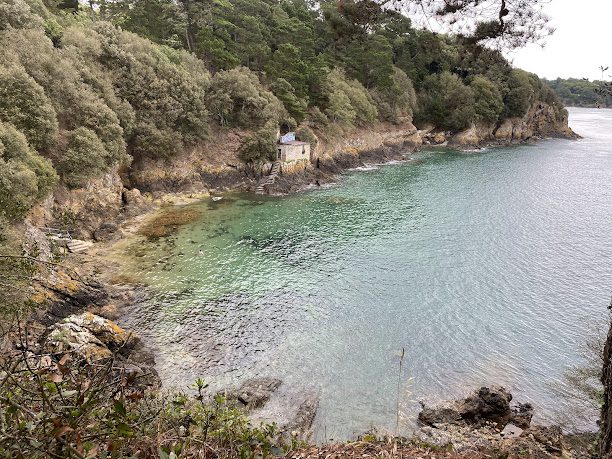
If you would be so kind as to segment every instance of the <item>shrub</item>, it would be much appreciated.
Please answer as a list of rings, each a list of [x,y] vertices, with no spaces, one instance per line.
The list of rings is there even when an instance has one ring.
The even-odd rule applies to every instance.
[[[0,4],[0,31],[8,29],[9,27],[16,28],[26,28],[37,27],[41,22],[41,18],[33,14],[28,4],[23,0],[3,0]]]
[[[467,86],[455,75],[448,72],[428,76],[424,81],[421,95],[422,107],[419,117],[435,124],[438,128],[453,131],[458,131],[468,128],[475,118],[475,100],[473,90]]]
[[[327,106],[325,112],[332,121],[343,123],[350,126],[355,122],[361,124],[375,120],[379,115],[371,97],[365,88],[356,80],[347,81],[343,72],[337,69],[333,69],[326,77],[323,83],[323,92],[327,99]]]
[[[43,149],[52,146],[56,140],[58,125],[55,112],[42,87],[19,66],[13,65],[7,68],[0,68],[0,121],[10,122],[26,135],[30,145],[37,149]]]
[[[57,168],[66,184],[72,187],[82,186],[87,179],[100,175],[108,170],[107,159],[107,153],[104,145],[94,131],[84,127],[80,127],[68,133],[68,147],[61,159],[57,164]]]
[[[398,123],[402,117],[408,116],[412,116],[416,105],[416,94],[412,82],[405,72],[398,68],[394,67],[391,77],[391,86],[381,89],[374,89],[372,92],[372,97],[378,109],[381,119],[395,123]]]
[[[318,142],[317,138],[313,131],[307,126],[300,126],[296,131],[296,135],[299,140],[310,143],[312,147],[316,146]]]
[[[51,164],[47,159],[43,158],[30,148],[24,135],[10,124],[0,122],[0,215],[12,220],[22,216],[37,202],[44,198],[53,188],[57,181],[57,176]]]
[[[271,161],[275,160],[277,151],[276,140],[276,126],[278,125],[273,122],[269,122],[246,139],[241,146],[238,153],[241,160],[247,164],[254,164],[262,162]]]
[[[247,127],[254,128],[262,125],[269,121],[279,122],[289,119],[288,114],[280,101],[273,93],[263,88],[256,74],[244,67],[239,67],[234,69],[217,73],[213,78],[211,88],[207,99],[211,113],[220,125]]]
[[[489,123],[496,123],[504,108],[503,99],[496,85],[486,78],[482,76],[476,76],[471,80],[470,87],[474,91],[475,103],[474,107],[476,120],[483,121]]]
[[[504,97],[504,102],[505,108],[503,114],[504,118],[515,117],[521,117],[526,114],[533,100],[534,92],[528,73],[519,69],[513,69],[507,81],[508,90]]]

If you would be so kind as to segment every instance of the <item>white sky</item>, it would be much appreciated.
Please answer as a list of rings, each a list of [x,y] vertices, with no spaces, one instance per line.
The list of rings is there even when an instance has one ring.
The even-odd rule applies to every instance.
[[[604,75],[606,80],[612,80],[612,0],[550,0],[544,9],[551,18],[551,24],[556,30],[554,34],[547,38],[545,48],[533,44],[507,55],[514,65],[549,79],[570,77],[596,79],[601,79],[600,65],[611,67]]]

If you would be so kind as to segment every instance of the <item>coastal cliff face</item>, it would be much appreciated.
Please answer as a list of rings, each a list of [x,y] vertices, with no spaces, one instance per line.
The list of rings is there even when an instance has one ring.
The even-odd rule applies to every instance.
[[[244,166],[238,158],[238,150],[244,139],[250,133],[237,130],[220,130],[212,133],[209,140],[171,159],[143,159],[134,163],[126,170],[115,169],[101,177],[90,181],[84,188],[72,189],[61,186],[56,189],[53,196],[31,212],[30,221],[36,226],[59,226],[72,230],[73,236],[85,239],[95,238],[96,231],[101,232],[104,226],[135,214],[150,207],[153,201],[162,202],[168,194],[179,193],[204,196],[211,192],[231,189],[254,190],[260,177],[265,174],[271,165],[262,165],[255,169]],[[572,138],[576,136],[568,126],[567,112],[556,112],[550,105],[539,102],[532,106],[524,117],[507,119],[498,125],[475,124],[466,130],[452,135],[436,131],[434,127],[419,131],[409,118],[401,124],[378,123],[351,131],[333,133],[317,132],[318,142],[313,151],[313,157],[318,159],[318,168],[313,164],[304,163],[294,167],[285,167],[274,185],[267,188],[268,193],[286,193],[295,191],[309,184],[334,182],[337,173],[365,164],[404,159],[406,154],[417,150],[424,144],[446,144],[460,148],[473,148],[489,143],[505,144],[522,142],[530,139],[550,136]],[[148,200],[143,199],[140,193],[147,193]]]
[[[612,458],[612,325],[609,331],[604,349],[604,360],[601,379],[604,389],[604,396],[601,414],[600,437],[600,454],[603,459],[608,459]]]
[[[452,136],[448,145],[460,147],[477,147],[487,143],[508,143],[523,142],[535,138],[554,137],[575,138],[576,134],[568,127],[568,116],[566,111],[557,111],[551,106],[542,102],[534,103],[523,118],[508,118],[497,125],[483,124],[474,124],[469,128]]]

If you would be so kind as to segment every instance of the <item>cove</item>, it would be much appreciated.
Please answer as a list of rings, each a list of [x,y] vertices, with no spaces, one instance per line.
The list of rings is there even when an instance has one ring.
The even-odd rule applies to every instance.
[[[418,411],[417,400],[433,401],[457,397],[480,385],[503,384],[519,399],[534,403],[539,422],[553,421],[557,410],[572,409],[554,388],[563,385],[563,371],[581,361],[580,350],[594,324],[605,316],[612,286],[612,111],[572,109],[570,126],[585,138],[577,141],[548,140],[532,145],[494,148],[468,153],[446,150],[430,150],[414,154],[411,161],[350,172],[335,186],[282,197],[228,194],[220,202],[206,201],[193,206],[203,213],[197,221],[181,227],[177,234],[153,242],[135,241],[126,254],[125,272],[150,286],[148,297],[125,311],[124,324],[137,331],[154,351],[164,385],[185,387],[201,376],[215,389],[235,385],[252,376],[280,377],[284,386],[319,391],[320,403],[315,423],[316,440],[350,438],[372,427],[392,430],[395,425],[399,352],[406,351],[401,381],[402,409],[408,419]]]

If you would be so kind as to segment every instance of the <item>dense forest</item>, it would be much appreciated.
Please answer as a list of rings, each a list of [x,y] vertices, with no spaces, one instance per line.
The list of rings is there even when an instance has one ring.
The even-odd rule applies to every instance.
[[[579,79],[575,78],[565,79],[558,78],[555,80],[547,80],[546,83],[550,85],[564,104],[565,106],[586,107],[612,107],[612,96],[606,86],[600,81],[590,81],[586,79]]]
[[[213,2],[157,0],[115,0],[85,7],[72,0],[1,0],[0,5],[0,133],[0,211],[8,220],[20,218],[60,181],[70,187],[79,187],[117,165],[128,165],[132,159],[169,158],[206,139],[220,129],[238,128],[251,133],[239,151],[244,162],[260,161],[274,154],[275,133],[280,125],[298,128],[304,138],[316,130],[335,129],[337,133],[379,121],[398,123],[412,117],[418,122],[430,122],[442,130],[460,131],[479,121],[493,124],[505,118],[523,116],[532,102],[539,99],[563,110],[553,91],[536,76],[510,66],[500,53],[466,39],[413,28],[410,18],[369,0],[338,0],[311,4],[304,0],[222,0]]]

